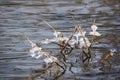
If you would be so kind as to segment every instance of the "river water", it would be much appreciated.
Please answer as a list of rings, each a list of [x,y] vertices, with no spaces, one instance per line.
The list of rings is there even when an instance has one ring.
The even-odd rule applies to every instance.
[[[55,30],[61,31],[64,35],[68,36],[73,32],[74,28],[74,21],[73,21],[71,16],[75,17],[78,24],[80,24],[82,28],[88,32],[91,30],[90,27],[92,24],[94,19],[96,19],[96,25],[99,27],[98,30],[103,35],[105,35],[105,37],[99,40],[99,44],[94,45],[92,49],[92,53],[94,53],[98,56],[93,60],[99,60],[99,59],[104,53],[110,49],[116,49],[117,53],[111,57],[109,61],[111,62],[112,67],[110,71],[108,71],[107,67],[102,67],[102,69],[98,70],[99,66],[94,71],[94,69],[86,71],[82,71],[82,64],[80,61],[76,62],[77,58],[79,61],[79,49],[73,51],[68,55],[67,56],[67,60],[72,63],[73,63],[72,70],[75,73],[72,73],[69,69],[70,64],[66,64],[68,68],[67,68],[65,73],[58,78],[58,80],[120,80],[120,44],[119,46],[120,40],[120,4],[119,6],[120,1],[118,0],[39,0],[34,0],[36,1],[30,0],[0,0],[0,80],[31,80],[31,76],[36,74],[40,74],[43,68],[44,64],[43,60],[41,59],[35,59],[30,57],[29,54],[29,50],[31,46],[22,33],[24,32],[27,35],[31,38],[33,42],[35,42],[39,43],[46,38],[53,38],[53,34],[52,30],[40,19],[42,18],[48,21],[50,25],[54,25]],[[47,52],[51,52],[55,55],[59,54],[58,46],[54,45],[45,45],[41,44],[43,50]],[[34,80],[53,80],[54,76],[54,69],[53,67],[52,72],[53,72],[51,76],[47,73],[42,76],[43,77],[35,77]],[[89,36],[90,37],[88,33],[87,36]]]

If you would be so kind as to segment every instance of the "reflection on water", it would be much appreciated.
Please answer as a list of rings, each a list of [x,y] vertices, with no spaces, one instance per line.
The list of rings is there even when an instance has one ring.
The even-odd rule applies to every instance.
[[[78,79],[87,80],[118,80],[120,79],[119,75],[120,67],[120,55],[119,51],[120,45],[119,47],[120,35],[120,27],[119,29],[120,23],[120,17],[119,19],[120,14],[119,10],[120,10],[119,0],[99,0],[101,1],[95,0],[66,0],[64,1],[54,0],[48,1],[50,0],[32,1],[17,1],[1,0],[0,3],[0,55],[1,53],[0,60],[0,79],[3,80],[28,80],[32,78],[36,80],[52,80],[55,78],[61,80],[80,80]],[[58,78],[56,75],[56,71],[54,70],[57,66],[53,66],[51,69],[50,65],[45,65],[45,64],[42,59],[38,60],[32,58],[27,54],[29,54],[28,50],[30,49],[30,45],[22,34],[22,32],[24,32],[35,42],[39,43],[46,38],[50,38],[54,35],[52,35],[52,30],[40,19],[41,17],[45,19],[59,31],[63,32],[64,35],[68,36],[73,32],[74,28],[74,23],[71,17],[73,15],[76,19],[83,29],[89,32],[90,32],[90,26],[91,26],[94,19],[96,19],[97,26],[100,28],[97,30],[105,36],[100,37],[99,44],[93,46],[91,50],[93,54],[94,55],[91,56],[96,57],[91,61],[95,63],[90,63],[88,67],[86,64],[82,66],[82,62],[80,56],[80,49],[74,50],[68,55],[65,55],[66,59],[66,62],[59,62],[60,66],[63,66],[64,69],[60,68],[60,72],[58,74]],[[99,67],[100,65],[95,61],[97,60],[99,61],[104,54],[110,49],[115,48],[117,51],[116,55],[112,56],[109,60],[111,65],[111,69],[109,73],[109,64],[105,65],[105,67]],[[61,60],[64,57],[59,53],[58,46],[57,46],[53,44],[49,45],[50,46],[41,44],[42,47],[44,51],[51,52]],[[50,67],[50,69],[47,72],[46,69]],[[88,33],[87,36],[89,36]]]

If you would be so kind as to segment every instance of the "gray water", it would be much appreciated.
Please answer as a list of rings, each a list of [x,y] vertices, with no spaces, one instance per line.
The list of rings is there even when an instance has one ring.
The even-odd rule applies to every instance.
[[[105,35],[107,36],[100,40],[100,44],[94,45],[92,51],[98,56],[97,58],[101,57],[104,53],[110,49],[115,48],[117,51],[118,55],[115,55],[110,58],[110,63],[112,64],[112,68],[110,72],[106,68],[102,67],[101,71],[94,70],[96,71],[82,71],[81,62],[75,63],[77,58],[78,60],[79,58],[79,48],[78,50],[74,50],[69,56],[68,54],[68,60],[73,63],[74,66],[72,68],[75,74],[71,73],[68,69],[65,73],[57,79],[60,80],[119,80],[120,78],[120,57],[119,53],[120,45],[119,46],[120,40],[120,9],[119,0],[43,0],[37,1],[39,0],[31,1],[27,0],[23,1],[22,0],[18,1],[8,0],[0,0],[0,80],[30,80],[31,75],[38,74],[40,73],[35,73],[34,70],[42,70],[44,65],[43,60],[34,59],[29,56],[29,50],[31,46],[22,33],[24,32],[27,35],[35,42],[40,43],[40,41],[46,38],[53,38],[53,34],[52,30],[40,19],[42,18],[48,21],[50,25],[54,25],[54,28],[59,31],[63,32],[64,35],[68,36],[72,33],[74,29],[74,25],[75,25],[71,17],[71,16],[75,16],[76,20],[81,26],[84,30],[89,31],[94,19],[96,19],[96,23],[99,28],[98,27],[98,31],[103,34],[101,35]],[[43,50],[48,52],[52,51],[53,54],[56,55],[59,53],[58,47],[55,45],[45,45],[41,44]],[[48,75],[50,74],[45,74],[42,78],[36,77],[35,80],[52,80],[53,76]],[[66,64],[69,68],[70,64]],[[88,33],[87,36],[89,36]]]

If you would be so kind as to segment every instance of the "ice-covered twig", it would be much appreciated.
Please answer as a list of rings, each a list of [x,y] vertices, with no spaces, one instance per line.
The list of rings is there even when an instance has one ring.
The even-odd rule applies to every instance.
[[[80,35],[79,32],[75,33],[74,35],[76,38],[76,43],[79,44],[79,39]]]
[[[64,47],[62,47],[61,52],[62,54],[62,52],[66,47],[69,43],[70,39],[71,41],[74,35],[77,30],[77,27],[75,26],[74,32],[71,34],[69,38],[64,45]]]
[[[81,44],[80,47],[80,48],[84,46],[84,47],[88,48],[90,43],[89,44],[89,40],[88,40],[86,36],[85,38],[86,31],[82,31],[80,27],[77,23],[74,16],[72,16],[72,18],[74,22],[77,29],[77,34],[74,34],[75,37],[76,35],[77,41],[77,42]],[[79,37],[83,37],[81,39],[77,38]],[[86,42],[86,40],[87,40],[87,41]]]
[[[83,32],[79,26],[77,28],[79,32],[83,39],[85,47],[86,47],[87,50],[89,47],[87,44],[87,42],[85,38],[87,38],[85,36],[85,32]]]
[[[98,28],[95,23],[96,23],[96,22],[95,18],[92,26],[91,25],[92,32],[91,32],[88,34],[92,35],[91,41],[91,45],[90,46],[93,44],[95,37],[95,36],[99,36],[103,35],[98,32],[97,31]]]
[[[32,42],[32,41],[29,37],[25,35],[25,36],[30,43],[31,43],[32,47],[30,50],[31,56],[37,59],[40,59],[38,58],[43,57],[45,62],[47,63],[51,63],[56,62],[59,60],[57,58],[51,55],[47,52],[42,51],[42,48],[37,45],[37,44]]]
[[[96,20],[94,19],[93,25],[91,26],[92,32],[88,33],[91,35],[96,36],[100,36],[102,35],[98,32],[97,31],[98,28],[95,23]]]
[[[45,62],[45,63],[49,63],[58,62],[58,59],[55,57],[51,55],[47,52],[44,52],[44,51],[39,48],[41,47],[36,46],[30,50],[31,53],[35,55],[36,56],[31,56],[34,57],[37,59],[40,59],[38,58],[43,57]]]
[[[84,40],[85,39],[87,45],[89,47],[91,44],[87,37],[86,37],[83,39],[82,37],[79,41],[80,41],[80,48],[85,47],[86,47],[85,44]]]
[[[43,60],[47,63],[57,62],[58,60],[56,57],[52,56],[46,58]]]
[[[96,25],[93,25],[91,26],[92,32],[88,33],[91,35],[97,36],[101,36],[101,34],[95,30],[99,29],[98,28]]]

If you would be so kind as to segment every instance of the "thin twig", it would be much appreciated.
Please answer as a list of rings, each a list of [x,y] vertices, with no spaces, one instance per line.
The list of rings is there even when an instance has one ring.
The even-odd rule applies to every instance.
[[[73,21],[75,25],[79,26],[77,22],[78,21],[76,21],[74,16],[72,16]]]
[[[69,42],[73,37],[73,36],[77,30],[76,26],[75,29],[73,33],[72,32],[72,36],[71,34],[70,36],[66,43],[65,42],[65,46],[61,49],[61,52],[65,49]]]
[[[83,35],[82,31],[80,27],[77,23],[74,16],[72,16],[72,18],[75,24],[77,29],[80,33],[82,37],[85,44],[86,48],[88,48],[86,41]]]
[[[91,39],[91,43],[90,46],[91,48],[93,41],[94,43],[95,35],[96,31],[94,31],[94,33]],[[93,24],[94,26],[96,23],[96,19],[94,19]]]
[[[78,30],[82,37],[86,48],[88,49],[89,48],[86,41],[85,37],[83,35],[82,31],[80,27],[77,27]]]
[[[30,38],[24,33],[23,34],[26,38],[30,44],[34,44]]]
[[[53,31],[53,32],[57,32],[56,29],[45,20],[41,18],[41,20],[47,24]]]
[[[94,19],[93,24],[94,26],[96,23],[96,19]]]

